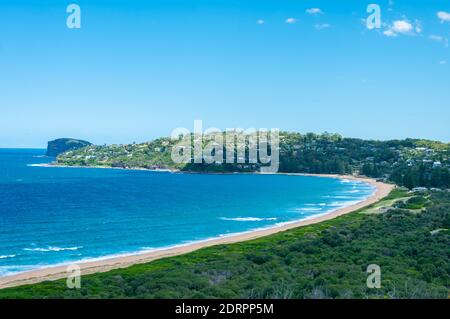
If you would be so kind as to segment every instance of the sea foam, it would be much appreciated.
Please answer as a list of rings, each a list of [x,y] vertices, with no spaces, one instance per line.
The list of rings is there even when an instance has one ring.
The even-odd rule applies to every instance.
[[[242,222],[251,221],[273,221],[278,219],[276,218],[266,218],[248,217],[244,217],[230,218],[222,217],[218,219],[229,221],[238,221]]]
[[[314,208],[310,207],[312,208],[297,208],[296,211],[307,212],[321,211],[323,209],[321,208]]]
[[[23,250],[27,251],[42,252],[51,252],[68,251],[73,251],[84,248],[82,246],[74,247],[57,247],[49,246],[46,248],[24,248]]]
[[[0,255],[0,259],[4,259],[13,258],[17,256],[15,255]]]

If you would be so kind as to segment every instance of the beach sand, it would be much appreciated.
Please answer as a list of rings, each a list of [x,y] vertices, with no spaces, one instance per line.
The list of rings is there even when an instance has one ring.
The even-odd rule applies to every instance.
[[[292,173],[287,175],[312,176],[327,177],[354,180],[365,182],[374,186],[376,190],[372,196],[361,202],[314,218],[303,220],[269,228],[242,233],[231,236],[212,239],[185,245],[143,253],[112,258],[94,261],[82,262],[77,263],[81,270],[82,275],[90,274],[98,272],[105,272],[114,269],[125,268],[135,264],[147,263],[154,260],[167,257],[188,253],[202,248],[222,244],[229,244],[254,239],[284,231],[290,229],[313,224],[332,219],[357,210],[376,202],[388,195],[395,186],[379,182],[372,179],[355,177],[354,176],[332,175],[296,174]],[[51,280],[55,280],[67,277],[67,265],[45,268],[21,273],[9,276],[0,277],[0,289],[3,288],[27,284],[31,284]]]

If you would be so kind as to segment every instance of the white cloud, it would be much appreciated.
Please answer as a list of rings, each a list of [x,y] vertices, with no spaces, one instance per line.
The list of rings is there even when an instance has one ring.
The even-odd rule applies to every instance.
[[[285,23],[289,24],[293,24],[297,22],[298,22],[298,20],[294,18],[289,18],[285,20]]]
[[[384,30],[383,34],[389,37],[395,37],[398,35],[390,29],[389,29],[385,31]]]
[[[392,28],[392,31],[396,33],[408,33],[412,31],[413,29],[413,25],[405,20],[396,20],[398,21],[394,21],[394,22],[391,28]]]
[[[436,42],[441,43],[445,45],[447,47],[449,46],[449,42],[447,38],[439,35],[431,35],[430,34],[429,39]]]
[[[329,24],[315,24],[314,27],[318,30],[326,29],[327,28],[331,27],[331,25]]]
[[[261,25],[266,23],[265,22],[263,19],[262,19],[258,19],[256,23]]]
[[[440,11],[437,13],[437,17],[441,20],[441,23],[448,22],[450,22],[450,13],[444,11]]]
[[[439,42],[443,41],[444,38],[441,36],[435,35],[431,35],[430,34],[429,39],[434,41]]]
[[[420,21],[416,20],[415,32],[417,33],[421,33],[422,31],[422,26]]]
[[[310,8],[306,10],[306,14],[307,13],[311,15],[316,15],[323,14],[323,11],[319,8]]]
[[[415,25],[414,25],[406,20],[397,20],[392,23],[392,25],[388,26],[388,29],[383,32],[383,34],[389,37],[394,37],[398,35],[399,34],[405,34],[412,35],[417,34],[422,32],[421,22],[416,20]]]

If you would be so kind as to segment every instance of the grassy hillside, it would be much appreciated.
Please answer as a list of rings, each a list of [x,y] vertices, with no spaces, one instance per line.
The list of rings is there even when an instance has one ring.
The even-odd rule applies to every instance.
[[[413,188],[418,186],[444,188],[450,188],[450,144],[432,141],[413,139],[385,141],[379,141],[344,138],[336,134],[306,134],[281,132],[279,145],[280,163],[279,172],[286,172],[330,174],[359,174],[390,181],[402,186]],[[167,168],[191,171],[224,172],[247,172],[258,171],[261,166],[257,163],[248,163],[248,150],[245,156],[246,163],[236,164],[176,164],[171,160],[171,151],[176,142],[168,138],[160,138],[150,142],[138,144],[99,146],[89,146],[78,150],[70,151],[59,156],[57,162],[61,165],[94,166],[131,168]],[[212,137],[204,136],[203,140],[204,144]],[[226,148],[222,150],[225,157]],[[235,162],[237,158],[237,152],[235,152]]]
[[[105,273],[82,276],[82,289],[76,290],[67,289],[63,280],[0,290],[0,298],[248,298],[448,298],[450,286],[450,192],[434,192],[417,197],[396,189],[391,195],[375,205],[330,221],[291,230],[259,239],[235,244],[215,246],[184,255],[168,258]],[[382,289],[367,289],[366,284],[366,269],[369,264],[381,265],[382,279]]]

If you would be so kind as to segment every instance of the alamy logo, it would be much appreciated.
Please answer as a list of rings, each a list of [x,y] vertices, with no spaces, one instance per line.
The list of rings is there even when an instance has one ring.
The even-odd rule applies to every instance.
[[[209,128],[203,131],[203,124],[201,120],[196,120],[194,123],[194,131],[192,134],[187,128],[178,128],[174,130],[171,135],[172,140],[177,141],[176,145],[172,149],[171,158],[175,163],[220,164],[241,164],[256,165],[260,166],[260,171],[266,173],[273,173],[278,172],[279,166],[279,129],[260,129],[248,128],[250,129],[229,128],[224,132],[216,128]]]
[[[370,13],[366,20],[366,24],[367,28],[371,30],[374,29],[380,29],[381,27],[381,9],[379,5],[375,4],[369,4],[367,8],[367,13]]]
[[[79,266],[77,265],[69,265],[67,268],[67,277],[66,284],[69,290],[70,289],[80,289],[81,287],[81,270]]]
[[[377,289],[381,288],[381,270],[380,266],[375,264],[372,264],[368,266],[366,271],[369,275],[366,282],[368,288],[371,289],[377,288]]]
[[[67,6],[66,11],[69,15],[66,20],[66,24],[69,29],[80,29],[81,27],[81,9],[79,5],[75,4],[71,4]]]

